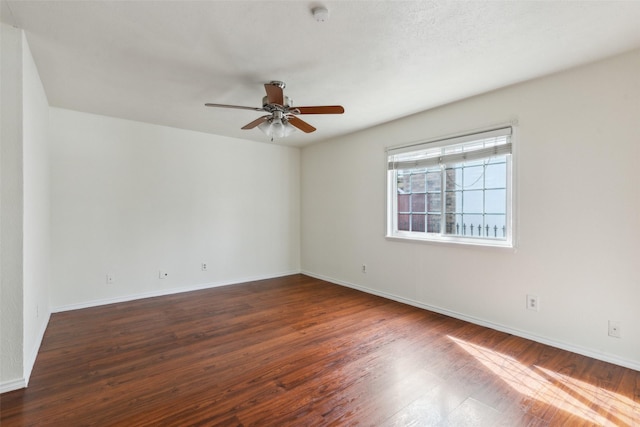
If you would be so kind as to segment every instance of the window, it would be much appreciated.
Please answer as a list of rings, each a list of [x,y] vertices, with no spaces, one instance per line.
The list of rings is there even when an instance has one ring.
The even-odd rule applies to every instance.
[[[511,126],[483,132],[465,135],[413,145],[388,149],[388,213],[387,236],[408,239],[502,246],[512,246],[512,207]]]

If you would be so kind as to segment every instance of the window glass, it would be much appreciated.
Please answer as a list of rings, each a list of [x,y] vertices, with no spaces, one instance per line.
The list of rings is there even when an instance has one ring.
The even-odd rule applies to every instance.
[[[425,230],[425,215],[414,214],[412,215],[411,216],[411,231],[420,232],[424,232]]]
[[[489,214],[499,213],[502,214],[506,214],[506,191],[503,189],[495,189],[491,190],[485,190],[485,212]]]
[[[426,194],[422,193],[413,193],[415,194],[411,194],[411,211],[414,212],[425,212],[426,204],[425,197],[426,199]]]
[[[410,178],[411,186],[411,192],[414,193],[425,192],[426,190],[426,174],[424,173],[414,173],[416,174],[411,174],[411,180]]]
[[[511,180],[511,129],[504,128],[479,134],[476,140],[473,135],[464,135],[462,144],[459,138],[451,138],[452,144],[438,140],[433,148],[430,143],[419,144],[415,150],[402,148],[389,150],[389,207],[388,236],[426,240],[459,241],[463,243],[483,243],[510,246],[512,241]]]

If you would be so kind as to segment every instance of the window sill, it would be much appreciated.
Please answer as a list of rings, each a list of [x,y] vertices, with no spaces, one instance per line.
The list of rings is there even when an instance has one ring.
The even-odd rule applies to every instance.
[[[447,245],[456,246],[479,247],[503,249],[515,251],[515,247],[511,241],[494,241],[468,238],[428,237],[421,238],[413,236],[390,235],[386,235],[385,239],[389,241],[408,242],[427,244]]]

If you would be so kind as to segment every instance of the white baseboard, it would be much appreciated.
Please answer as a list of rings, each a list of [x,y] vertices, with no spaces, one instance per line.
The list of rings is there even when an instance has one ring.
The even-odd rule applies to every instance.
[[[50,313],[48,313],[46,320],[42,323],[38,334],[37,343],[32,350],[28,358],[25,362],[24,373],[25,387],[28,386],[28,383],[41,345],[48,325],[50,320]]]
[[[83,302],[53,307],[51,312],[56,313],[94,307],[111,304],[130,301],[147,298],[156,297],[194,291],[249,282],[255,281],[271,279],[300,273],[300,270],[295,270],[267,275],[239,278],[231,280],[205,283],[181,287],[127,295]]]
[[[20,389],[25,388],[27,384],[24,378],[20,378],[18,379],[2,382],[0,384],[0,394]]]
[[[3,393],[16,390],[27,387],[38,353],[44,337],[44,335],[50,319],[50,314],[47,314],[47,319],[42,323],[38,333],[37,342],[27,359],[24,362],[23,377],[15,380],[0,382],[0,394]]]
[[[434,312],[513,335],[561,349],[631,369],[640,371],[640,363],[636,361],[623,358],[568,343],[562,342],[508,326],[489,321],[427,304],[388,293],[372,289],[337,279],[302,270],[301,273],[315,278],[339,285],[355,289],[364,292]]]

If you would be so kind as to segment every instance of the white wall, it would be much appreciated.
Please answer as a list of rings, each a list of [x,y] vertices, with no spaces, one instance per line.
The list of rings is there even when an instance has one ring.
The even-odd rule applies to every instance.
[[[48,117],[49,105],[27,42],[23,32],[2,23],[2,119],[1,123],[2,147],[1,250],[0,335],[0,392],[6,391],[26,386],[49,318],[50,244]]]
[[[23,118],[22,122],[23,132],[23,221],[24,225],[23,246],[23,308],[24,330],[24,355],[25,377],[28,381],[50,314],[49,288],[51,275],[50,262],[50,182],[48,124],[49,107],[48,101],[26,39],[23,32]]]
[[[52,305],[56,311],[122,300],[299,272],[300,227],[299,222],[300,188],[300,149],[247,141],[53,108],[50,113],[52,152],[52,268],[53,272]],[[168,278],[160,280],[158,275],[160,269],[166,270]],[[113,274],[113,284],[106,284],[106,274]],[[208,271],[201,271],[201,262],[208,263]]]
[[[25,383],[23,372],[23,319],[22,315],[23,303],[23,262],[22,258],[23,212],[22,111],[22,38],[21,31],[0,22],[1,70],[0,76],[1,138],[0,162],[1,160],[0,236],[0,392],[9,389],[23,387]]]
[[[640,370],[640,265],[640,167],[640,50],[628,54],[473,98],[351,135],[305,148],[302,154],[302,270],[309,274],[390,297],[622,365]],[[385,240],[385,147],[424,140],[510,121],[518,119],[515,138],[517,217],[517,250],[391,241]],[[622,339],[607,337],[607,324],[609,319],[622,321]],[[525,310],[525,298],[528,293],[540,296],[540,312]],[[366,275],[359,271],[363,262],[369,266]]]

